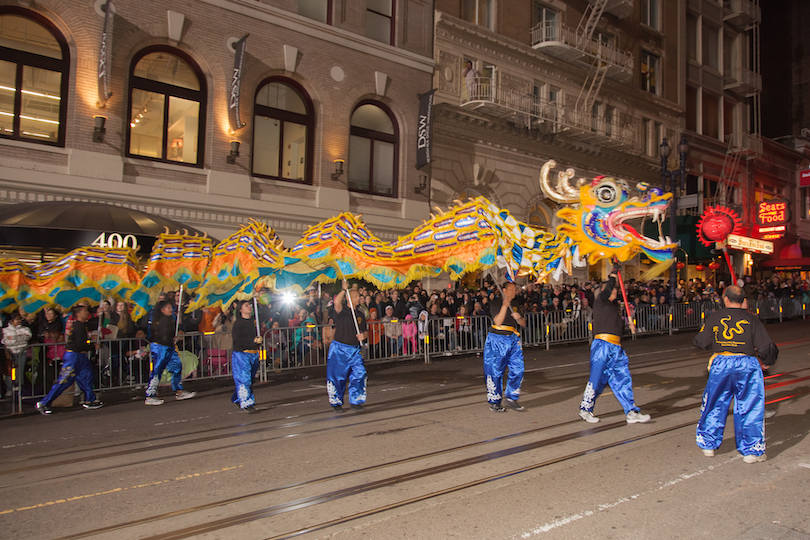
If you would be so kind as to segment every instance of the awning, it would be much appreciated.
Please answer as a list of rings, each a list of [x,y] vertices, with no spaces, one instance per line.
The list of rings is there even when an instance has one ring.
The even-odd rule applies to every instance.
[[[134,209],[102,203],[67,201],[53,201],[49,202],[28,203],[0,206],[0,246],[9,246],[15,248],[36,248],[67,251],[83,246],[98,245],[101,238],[108,244],[121,244],[106,247],[133,247],[133,240],[137,241],[138,252],[146,254],[150,251],[156,236],[168,229],[170,233],[181,232],[203,235],[201,231],[175,221]]]
[[[810,257],[802,257],[804,258],[784,259],[771,259],[760,263],[760,266],[764,268],[771,268],[777,271],[803,271],[810,270]]]

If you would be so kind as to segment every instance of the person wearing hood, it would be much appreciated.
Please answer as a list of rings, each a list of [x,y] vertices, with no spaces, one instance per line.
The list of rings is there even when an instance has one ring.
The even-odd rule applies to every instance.
[[[503,298],[495,298],[490,304],[490,311],[492,322],[485,344],[483,361],[487,392],[487,399],[493,412],[505,412],[506,410],[501,404],[502,397],[506,397],[506,405],[517,412],[526,410],[518,401],[524,373],[524,360],[519,327],[526,327],[526,319],[512,304],[518,292],[515,283],[506,282],[502,288]],[[508,366],[507,386],[504,392],[503,385],[504,372]]]
[[[347,281],[343,280],[341,292],[337,294],[329,314],[335,324],[334,338],[329,349],[327,361],[327,388],[330,404],[335,412],[343,412],[343,399],[348,380],[349,403],[352,409],[363,412],[366,399],[366,372],[363,361],[361,344],[367,337],[367,323],[365,315],[357,308],[360,298],[359,290],[349,290]],[[344,298],[349,294],[350,306],[355,307],[353,316],[350,307],[344,305]]]

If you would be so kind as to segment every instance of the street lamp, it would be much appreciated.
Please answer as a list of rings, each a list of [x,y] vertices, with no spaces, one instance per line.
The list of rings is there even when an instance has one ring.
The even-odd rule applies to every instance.
[[[681,139],[677,147],[680,159],[680,169],[673,171],[668,170],[668,160],[671,150],[665,137],[662,142],[659,148],[659,153],[661,161],[661,168],[662,188],[666,193],[667,189],[667,179],[670,179],[670,191],[672,194],[672,209],[670,215],[670,240],[677,243],[677,226],[676,222],[677,204],[677,193],[676,186],[684,187],[686,175],[686,155],[688,151],[688,143],[684,134]],[[674,315],[677,279],[675,270],[670,270],[670,297],[671,313]]]

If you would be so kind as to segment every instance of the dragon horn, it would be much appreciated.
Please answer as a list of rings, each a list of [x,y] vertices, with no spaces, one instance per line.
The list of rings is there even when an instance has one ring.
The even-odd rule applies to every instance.
[[[548,176],[551,169],[556,166],[556,162],[552,159],[545,163],[541,169],[540,180],[540,186],[542,190],[548,198],[560,204],[575,202],[579,200],[579,195],[577,191],[568,184],[567,179],[573,176],[573,170],[569,169],[566,173],[560,173],[557,184],[557,188],[552,188],[549,182]],[[565,182],[561,181],[564,175],[566,175]],[[569,172],[570,170],[570,176],[567,176]]]

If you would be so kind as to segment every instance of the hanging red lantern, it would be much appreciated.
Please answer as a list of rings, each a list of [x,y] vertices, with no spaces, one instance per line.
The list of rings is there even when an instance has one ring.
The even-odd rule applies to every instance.
[[[717,270],[720,266],[719,262],[713,261],[708,266],[709,269],[713,270]]]
[[[679,261],[676,263],[676,267],[678,270],[682,270],[685,266],[685,265],[683,262]]]
[[[704,271],[705,267],[703,264],[698,263],[695,268],[698,272]]]

